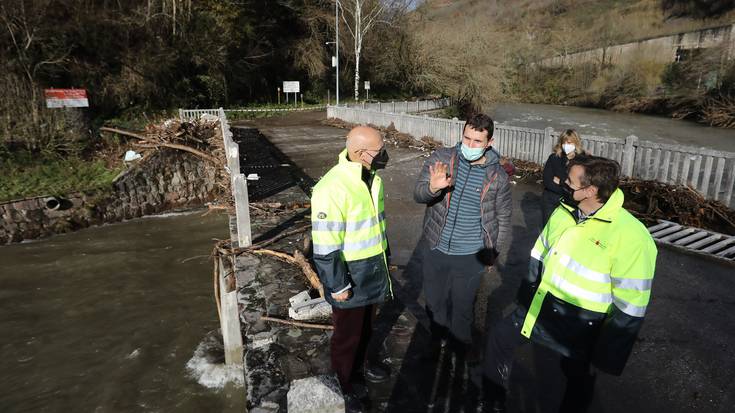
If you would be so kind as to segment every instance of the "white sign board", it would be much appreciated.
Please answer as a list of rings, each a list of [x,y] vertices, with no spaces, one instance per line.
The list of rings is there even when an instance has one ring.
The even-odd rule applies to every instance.
[[[47,108],[79,107],[90,107],[85,89],[45,89],[44,92]]]
[[[365,81],[364,84],[364,89],[366,90],[370,90],[370,83],[369,81]]]
[[[284,93],[299,93],[300,91],[300,82],[298,81],[284,81],[283,84],[283,89]]]
[[[335,56],[332,56],[332,67],[336,67],[337,65],[337,61]]]

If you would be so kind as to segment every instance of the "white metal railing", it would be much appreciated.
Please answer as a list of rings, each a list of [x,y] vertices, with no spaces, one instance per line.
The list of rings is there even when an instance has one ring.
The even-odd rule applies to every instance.
[[[733,195],[735,184],[735,153],[691,146],[664,144],[640,139],[633,135],[624,139],[586,135],[582,135],[583,146],[592,154],[617,160],[621,165],[623,175],[672,184],[689,185],[708,199],[718,200],[731,207],[735,206]],[[417,138],[428,136],[440,142],[445,146],[452,146],[460,141],[465,122],[457,119],[442,119],[396,113],[381,112],[367,109],[329,106],[326,113],[329,118],[338,118],[348,122],[388,127],[391,123],[400,132],[409,134]],[[496,146],[499,152],[506,156],[543,165],[551,152],[558,135],[552,128],[536,129],[495,124]]]
[[[440,99],[409,101],[404,101],[398,102],[394,101],[388,102],[369,102],[351,103],[343,106],[347,107],[364,109],[381,112],[398,113],[406,113],[419,112],[440,109],[447,107],[451,104],[450,98],[442,98]]]
[[[426,111],[440,109],[448,106],[452,103],[449,98],[442,98],[441,99],[410,101],[394,102],[369,102],[349,103],[340,107],[359,108],[382,112],[401,113],[408,113]],[[327,108],[327,106],[308,106],[306,107],[280,108],[224,109],[179,109],[179,116],[182,120],[189,119],[196,119],[200,117],[204,114],[219,116],[221,110],[226,113],[271,112],[286,112],[295,111],[318,110]]]

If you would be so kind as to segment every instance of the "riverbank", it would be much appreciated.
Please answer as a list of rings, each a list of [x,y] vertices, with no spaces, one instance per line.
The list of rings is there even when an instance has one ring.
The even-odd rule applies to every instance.
[[[242,387],[222,387],[227,373],[221,364],[222,346],[206,338],[219,328],[212,290],[210,253],[213,238],[224,238],[227,232],[227,217],[201,209],[184,214],[166,214],[96,227],[32,242],[0,247],[0,282],[2,293],[0,304],[0,330],[4,331],[0,349],[0,388],[0,412],[56,412],[75,411],[118,412],[122,411],[195,413],[204,411],[243,412]]]

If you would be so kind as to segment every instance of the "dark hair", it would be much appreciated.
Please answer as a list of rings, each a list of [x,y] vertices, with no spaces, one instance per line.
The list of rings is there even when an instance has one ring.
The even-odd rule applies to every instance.
[[[492,138],[494,130],[494,123],[492,119],[487,114],[477,113],[469,118],[466,122],[465,127],[470,126],[475,130],[482,132],[486,130],[488,131],[488,140]]]
[[[597,196],[601,202],[606,203],[619,186],[620,170],[620,166],[618,162],[607,158],[588,155],[577,155],[569,161],[569,168],[575,165],[583,166],[584,170],[584,174],[580,182],[584,186],[592,185],[598,188]]]

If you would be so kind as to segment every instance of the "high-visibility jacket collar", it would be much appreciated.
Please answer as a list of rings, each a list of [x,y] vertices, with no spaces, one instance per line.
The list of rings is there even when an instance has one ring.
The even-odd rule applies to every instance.
[[[623,208],[624,198],[623,192],[618,187],[605,204],[590,217],[590,219],[595,219],[607,222],[613,222]],[[577,208],[571,206],[561,201],[561,206],[574,215]]]
[[[361,163],[352,161],[348,158],[348,153],[346,148],[339,154],[338,163],[339,166],[350,179],[354,179],[358,181],[362,180],[362,172],[364,168]],[[374,175],[376,172],[371,170],[370,173]]]

